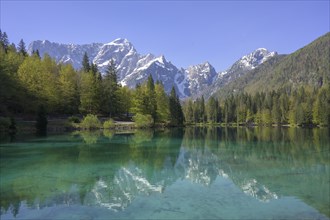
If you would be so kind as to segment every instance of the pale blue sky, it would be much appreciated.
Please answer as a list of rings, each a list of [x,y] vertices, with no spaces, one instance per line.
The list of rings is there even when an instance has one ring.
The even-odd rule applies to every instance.
[[[329,0],[323,1],[312,0],[308,1],[131,1],[39,1],[31,1],[1,0],[1,18],[0,22],[1,30],[7,32],[10,42],[17,44],[22,37],[27,45],[34,40],[47,40],[63,43],[88,43],[97,42],[106,43],[120,37],[129,39],[141,54],[152,53],[156,55],[164,54],[166,58],[178,67],[183,67],[208,61],[219,71],[224,70],[242,56],[258,48],[262,47],[281,53],[290,53],[304,46],[323,34],[329,32]]]

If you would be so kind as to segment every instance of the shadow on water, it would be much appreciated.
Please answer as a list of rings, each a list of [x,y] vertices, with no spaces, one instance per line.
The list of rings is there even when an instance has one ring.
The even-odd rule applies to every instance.
[[[1,216],[10,213],[17,217],[24,206],[34,210],[62,204],[104,207],[117,212],[126,210],[135,199],[160,193],[172,188],[182,179],[209,188],[221,177],[228,179],[244,194],[261,202],[268,202],[281,198],[296,197],[329,217],[329,188],[330,182],[329,129],[273,128],[231,128],[209,127],[188,127],[184,129],[156,130],[139,130],[129,134],[117,134],[108,130],[93,132],[74,132],[70,134],[35,138],[22,141],[0,143],[1,158]]]

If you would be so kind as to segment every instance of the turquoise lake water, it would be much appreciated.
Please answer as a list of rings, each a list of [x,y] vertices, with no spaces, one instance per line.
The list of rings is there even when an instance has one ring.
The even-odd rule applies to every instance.
[[[330,136],[329,129],[275,128],[203,128],[190,127],[183,129],[174,129],[158,131],[138,131],[128,134],[115,134],[111,131],[97,132],[78,132],[42,137],[17,137],[13,140],[5,139],[0,142],[1,175],[0,177],[1,219],[180,219],[330,219]]]

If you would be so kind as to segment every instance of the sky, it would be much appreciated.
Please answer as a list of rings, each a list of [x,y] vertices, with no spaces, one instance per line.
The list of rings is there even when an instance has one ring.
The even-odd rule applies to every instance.
[[[174,0],[160,1],[133,1],[106,0],[98,1],[86,0],[82,1],[74,0],[69,1],[61,0],[54,1],[0,0],[0,27],[2,32],[6,32],[10,41],[17,45],[21,38],[27,45],[34,40],[48,40],[52,42],[83,44],[96,42],[101,43],[107,43],[119,38],[126,38],[132,43],[140,54],[152,53],[156,55],[165,55],[166,59],[178,67],[186,67],[208,61],[219,71],[225,70],[241,57],[259,48],[263,48],[283,54],[291,53],[311,42],[329,31],[330,9],[329,0],[277,1],[258,0],[254,1],[226,1],[222,0],[204,1],[178,1]]]

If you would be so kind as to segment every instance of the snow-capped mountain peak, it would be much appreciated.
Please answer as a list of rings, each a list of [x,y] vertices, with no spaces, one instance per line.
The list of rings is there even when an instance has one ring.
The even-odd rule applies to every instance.
[[[256,67],[269,59],[277,54],[276,52],[269,52],[267,49],[263,48],[259,48],[257,49],[251,53],[242,57],[239,61],[235,62],[238,63],[236,64],[243,68],[252,69],[256,68]]]
[[[203,94],[207,98],[209,97],[221,87],[222,87],[240,77],[244,75],[248,72],[254,69],[271,58],[277,55],[277,52],[270,52],[265,48],[259,48],[249,54],[245,55],[238,60],[230,67],[227,70],[219,72],[213,79],[213,81],[211,85],[207,87],[202,91],[197,95],[199,95]]]

